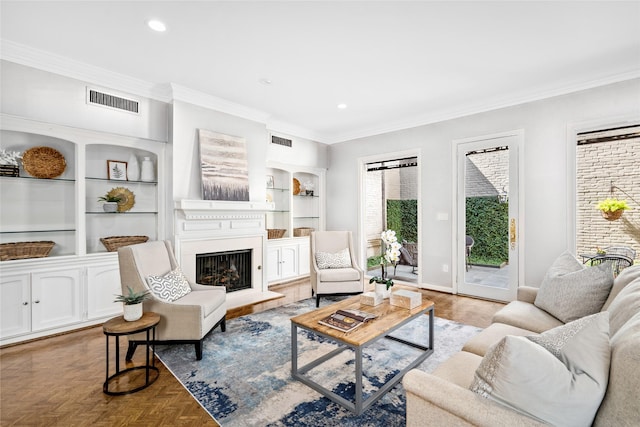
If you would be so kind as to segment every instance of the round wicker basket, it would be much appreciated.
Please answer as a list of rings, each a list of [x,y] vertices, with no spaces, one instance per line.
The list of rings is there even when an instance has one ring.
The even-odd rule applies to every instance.
[[[39,146],[37,147],[32,147],[24,152],[22,160],[24,169],[33,176],[39,178],[54,178],[62,175],[66,168],[66,162],[64,156],[57,150],[53,148],[44,146]]]

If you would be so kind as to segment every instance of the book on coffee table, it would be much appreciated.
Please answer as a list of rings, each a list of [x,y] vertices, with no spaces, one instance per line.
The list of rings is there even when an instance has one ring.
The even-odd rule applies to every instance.
[[[363,311],[352,309],[347,309],[343,310],[339,310],[332,314],[318,321],[320,324],[345,332],[350,332],[363,324],[377,317],[377,315]]]

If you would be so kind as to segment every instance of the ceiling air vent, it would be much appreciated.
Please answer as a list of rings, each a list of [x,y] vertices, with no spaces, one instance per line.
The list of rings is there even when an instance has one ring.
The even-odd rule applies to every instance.
[[[138,114],[139,112],[139,102],[132,100],[108,94],[91,89],[88,89],[87,94],[88,103],[90,104],[113,108]]]
[[[276,144],[288,147],[292,147],[292,140],[272,135],[271,138],[271,143]]]

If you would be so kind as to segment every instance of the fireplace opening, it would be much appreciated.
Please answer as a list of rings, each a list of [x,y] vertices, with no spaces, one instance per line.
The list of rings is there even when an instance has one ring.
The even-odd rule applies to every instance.
[[[227,292],[232,292],[252,288],[251,279],[251,261],[252,249],[239,250],[201,254],[196,254],[196,283],[207,285],[222,285],[226,286]]]

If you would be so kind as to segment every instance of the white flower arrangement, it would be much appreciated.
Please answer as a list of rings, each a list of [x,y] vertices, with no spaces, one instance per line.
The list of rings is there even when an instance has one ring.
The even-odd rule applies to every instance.
[[[400,260],[400,251],[401,245],[398,241],[395,231],[390,229],[382,232],[380,237],[383,243],[383,248],[384,252],[380,259],[382,275],[371,278],[369,283],[373,283],[373,282],[386,284],[387,290],[393,285],[393,280],[387,278],[387,274],[386,267],[387,263],[394,265]]]
[[[18,160],[22,158],[20,152],[14,151],[10,151],[0,148],[0,165],[9,165],[18,166]]]

